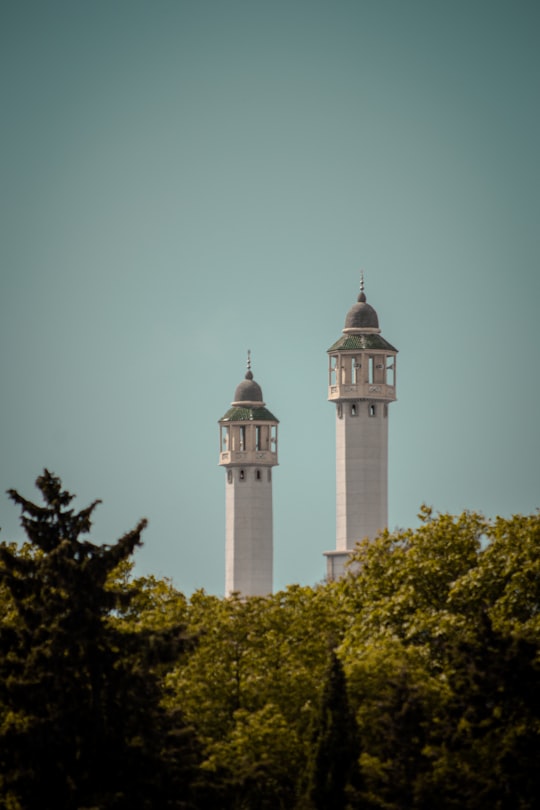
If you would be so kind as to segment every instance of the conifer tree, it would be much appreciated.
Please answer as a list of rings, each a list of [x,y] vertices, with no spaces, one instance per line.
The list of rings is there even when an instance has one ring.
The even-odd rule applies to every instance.
[[[309,798],[309,805],[317,810],[343,810],[348,806],[347,795],[358,781],[358,738],[355,718],[349,705],[346,680],[342,665],[336,653],[332,651],[328,674],[323,693],[318,722],[316,728],[308,794]]]
[[[114,613],[127,605],[129,592],[111,585],[111,573],[140,546],[144,520],[113,545],[97,545],[85,539],[97,501],[78,513],[68,507],[74,496],[63,490],[59,479],[46,470],[36,483],[46,503],[41,507],[12,491],[8,494],[22,509],[21,523],[31,544],[23,551],[4,543],[0,544],[0,582],[8,596],[11,608],[0,625],[0,805],[18,810],[91,810],[188,807],[192,740],[178,716],[167,715],[160,705],[161,696],[156,668],[164,654],[175,656],[185,644],[179,628],[159,634],[120,631],[114,621]]]

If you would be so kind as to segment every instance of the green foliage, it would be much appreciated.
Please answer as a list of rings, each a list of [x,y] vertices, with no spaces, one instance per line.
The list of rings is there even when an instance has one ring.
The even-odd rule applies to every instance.
[[[118,565],[127,560],[139,543],[144,521],[112,546],[99,546],[79,538],[90,531],[91,515],[98,502],[78,513],[68,508],[73,496],[62,490],[60,480],[47,471],[36,482],[46,505],[36,505],[11,490],[11,498],[22,507],[22,524],[31,543],[20,552],[12,545],[0,544],[0,583],[10,607],[0,627],[0,796],[4,805],[25,808],[138,808],[186,806],[189,783],[187,774],[191,743],[178,717],[166,713],[160,706],[161,691],[152,664],[161,658],[165,649],[176,658],[184,643],[178,628],[164,640],[147,633],[126,632],[112,621],[115,613],[127,609],[132,595],[114,581]],[[170,754],[184,748],[184,761]],[[179,730],[187,738],[179,747]]]
[[[261,708],[250,712],[239,708],[234,715],[234,723],[229,734],[223,739],[211,743],[207,748],[208,757],[203,765],[204,769],[222,780],[220,805],[251,810],[255,808],[272,810],[292,806],[296,788],[294,775],[300,766],[298,740],[294,727],[286,721],[279,709],[270,702]]]
[[[322,697],[319,713],[316,719],[312,758],[309,768],[309,779],[308,796],[309,806],[317,810],[325,810],[330,807],[334,810],[345,810],[347,803],[347,790],[351,791],[354,786],[358,787],[357,775],[359,750],[356,720],[349,706],[346,680],[340,660],[333,650]]]
[[[188,631],[198,639],[194,651],[168,678],[172,703],[182,700],[187,719],[195,725],[208,756],[204,768],[219,777],[226,786],[234,785],[234,807],[260,807],[253,791],[255,786],[259,796],[272,807],[292,807],[299,777],[306,765],[312,720],[317,707],[327,664],[328,643],[339,635],[337,608],[332,595],[337,589],[327,588],[312,589],[293,586],[286,591],[266,598],[219,599],[197,591],[187,607]],[[264,763],[259,755],[260,747],[249,741],[265,738]],[[286,744],[279,729],[288,728]],[[270,724],[275,733],[265,732],[265,725]]]
[[[485,524],[486,547],[478,557],[478,565],[470,567],[469,571],[456,583],[451,595],[452,609],[480,616],[486,610],[494,626],[507,633],[516,634],[523,638],[529,638],[534,644],[540,637],[540,515],[536,514],[528,516],[515,516],[510,519],[498,518]]]
[[[199,591],[188,600],[167,581],[148,576],[133,580],[131,556],[139,542],[143,523],[113,546],[96,546],[79,538],[89,531],[94,504],[77,514],[69,509],[71,498],[48,472],[38,481],[46,506],[37,506],[12,493],[23,510],[23,524],[31,541],[22,548],[2,543],[0,553],[0,805],[11,810],[170,807],[229,810],[342,808],[346,810],[459,810],[530,810],[539,793],[540,712],[538,708],[540,615],[540,516],[489,519],[477,514],[436,515],[423,506],[419,530],[388,533],[358,546],[347,575],[340,581],[313,588],[294,586],[267,598],[218,598]]]
[[[424,508],[420,530],[384,534],[373,542],[360,544],[348,577],[341,582],[348,608],[348,624],[341,650],[357,712],[362,747],[361,764],[369,806],[385,808],[534,807],[533,792],[539,788],[534,762],[540,753],[539,712],[532,693],[538,688],[539,516],[490,521],[469,512],[456,518],[446,515],[434,516]]]
[[[353,620],[349,635],[356,640],[378,636],[393,637],[407,644],[423,644],[444,633],[447,626],[459,623],[459,614],[451,609],[449,597],[460,578],[478,565],[481,548],[481,539],[487,530],[487,522],[479,515],[467,512],[456,518],[445,514],[432,520],[430,511],[424,507],[421,512],[422,524],[418,530],[392,533],[385,532],[373,542],[366,540],[359,544],[350,564],[351,575],[345,583],[347,599],[352,608]]]
[[[531,689],[538,682],[539,516],[490,521],[474,513],[435,516],[423,507],[419,530],[382,534],[377,540],[360,544],[345,579],[315,589],[294,587],[266,599],[218,599],[199,592],[192,597],[185,614],[188,630],[198,638],[195,652],[177,666],[169,678],[171,704],[182,700],[189,720],[197,727],[205,752],[204,770],[221,786],[220,807],[303,807],[326,806],[358,808],[506,807],[504,795],[510,795],[515,807],[528,808],[538,781],[532,759],[538,754],[539,724]],[[355,747],[347,741],[347,706],[337,696],[348,699],[357,721],[358,771],[344,794],[341,786],[348,781],[333,767]],[[337,648],[337,662],[342,661],[346,682],[336,687],[339,676],[327,677],[328,646]],[[492,708],[486,713],[479,710],[485,699]],[[505,784],[505,794],[496,789]]]

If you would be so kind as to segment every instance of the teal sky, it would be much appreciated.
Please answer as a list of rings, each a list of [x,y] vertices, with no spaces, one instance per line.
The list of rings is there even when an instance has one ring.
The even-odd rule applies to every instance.
[[[0,6],[1,174],[0,263],[0,493],[13,486],[33,498],[35,478],[45,466],[61,476],[81,507],[100,496],[93,539],[111,543],[145,515],[150,521],[136,571],[168,576],[187,594],[199,587],[220,595],[224,587],[224,471],[218,467],[218,426],[244,373],[248,347],[268,407],[280,420],[280,465],[274,476],[275,586],[317,582],[325,575],[322,552],[335,547],[334,408],[327,401],[327,349],[339,336],[364,268],[368,301],[377,309],[383,335],[398,348],[398,402],[390,410],[389,526],[415,526],[422,501],[441,511],[480,510],[491,516],[533,511],[540,506],[539,345],[539,176],[540,4],[523,0],[265,0],[3,1]],[[17,509],[0,494],[2,539],[21,538]]]

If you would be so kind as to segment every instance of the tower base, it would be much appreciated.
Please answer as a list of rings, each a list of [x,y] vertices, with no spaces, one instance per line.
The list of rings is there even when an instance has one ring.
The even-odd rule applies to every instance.
[[[344,551],[334,550],[332,551],[328,551],[323,553],[326,558],[327,564],[327,570],[326,577],[327,581],[333,581],[342,577],[345,573],[346,565],[352,552],[348,550]]]

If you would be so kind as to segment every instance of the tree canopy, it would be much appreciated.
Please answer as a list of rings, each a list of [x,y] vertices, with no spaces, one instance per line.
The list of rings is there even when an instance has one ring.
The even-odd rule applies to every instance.
[[[11,490],[9,494],[22,510],[22,524],[30,542],[21,550],[6,544],[0,544],[0,581],[6,609],[0,628],[0,788],[4,806],[12,808],[121,808],[186,807],[189,781],[184,773],[189,756],[182,761],[171,753],[179,748],[178,730],[186,731],[176,715],[161,708],[161,690],[155,664],[172,644],[176,661],[184,647],[184,628],[177,627],[167,640],[156,633],[133,632],[119,625],[114,616],[129,609],[132,594],[114,582],[114,573],[140,543],[145,520],[112,545],[96,545],[82,537],[88,533],[97,501],[78,513],[69,508],[73,496],[62,489],[60,480],[46,470],[36,481],[45,505],[34,504]]]
[[[539,788],[540,710],[538,705],[540,608],[540,519],[538,514],[490,520],[474,512],[453,516],[422,508],[419,529],[384,533],[358,545],[343,579],[313,587],[292,586],[267,598],[221,598],[199,591],[186,598],[166,579],[133,576],[131,557],[141,539],[144,522],[111,546],[98,546],[85,539],[97,502],[77,514],[57,478],[46,472],[37,480],[45,505],[35,505],[13,492],[29,542],[24,546],[0,544],[0,558],[0,806],[16,810],[38,807],[79,808],[170,807],[311,810],[320,807],[376,810],[484,808],[525,810],[535,807]]]

